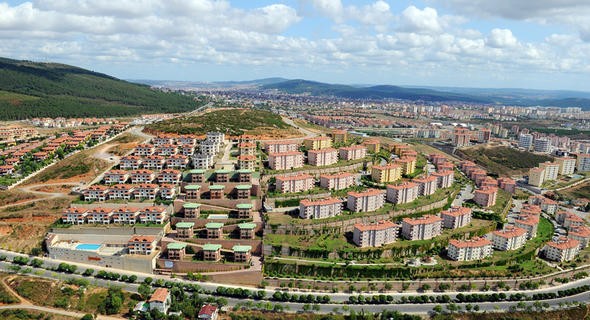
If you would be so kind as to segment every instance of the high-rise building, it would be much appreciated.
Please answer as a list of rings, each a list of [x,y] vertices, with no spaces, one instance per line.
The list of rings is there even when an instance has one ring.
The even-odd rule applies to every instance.
[[[534,150],[535,152],[546,153],[550,153],[551,151],[551,140],[547,138],[540,138],[535,140],[534,141]]]
[[[525,133],[521,133],[519,136],[519,141],[518,145],[520,148],[524,148],[526,150],[530,150],[530,149],[533,144],[533,137],[531,134]]]

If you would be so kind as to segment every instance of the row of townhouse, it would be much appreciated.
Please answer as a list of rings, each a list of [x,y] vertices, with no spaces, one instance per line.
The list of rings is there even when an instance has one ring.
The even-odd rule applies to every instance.
[[[161,170],[165,168],[172,169],[183,169],[187,168],[190,162],[189,156],[183,155],[176,155],[166,156],[154,155],[142,157],[134,155],[128,155],[130,156],[125,156],[120,159],[119,168],[123,170],[127,170],[152,169]]]
[[[161,224],[167,220],[168,214],[166,208],[161,206],[154,206],[139,208],[124,206],[117,208],[108,208],[98,207],[94,208],[72,207],[65,209],[62,214],[62,222],[70,224],[110,224],[112,223],[119,224],[154,223]]]
[[[144,169],[143,169],[129,171],[121,170],[111,170],[106,172],[103,176],[103,182],[106,184],[124,184],[128,181],[132,184],[152,183],[156,182],[160,184],[175,184],[179,183],[182,177],[182,172],[175,169],[165,169],[156,174],[155,171]]]
[[[162,199],[171,200],[177,195],[177,186],[173,184],[164,184],[160,185],[147,183],[134,185],[124,184],[118,184],[110,186],[100,185],[94,185],[82,190],[83,200],[88,201],[125,200],[136,199],[143,199],[154,200],[159,194]]]

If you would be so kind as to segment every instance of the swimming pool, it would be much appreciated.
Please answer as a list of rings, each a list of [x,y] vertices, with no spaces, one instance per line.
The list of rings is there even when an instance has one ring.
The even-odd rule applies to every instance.
[[[94,251],[98,250],[101,246],[101,244],[78,244],[76,247],[77,250],[81,250]]]
[[[228,219],[228,215],[226,214],[211,214],[206,218],[214,220],[224,219]]]

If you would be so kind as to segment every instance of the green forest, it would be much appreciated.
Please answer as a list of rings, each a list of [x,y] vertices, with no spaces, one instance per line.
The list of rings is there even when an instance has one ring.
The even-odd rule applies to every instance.
[[[15,120],[36,117],[87,117],[94,116],[98,117],[127,116],[148,113],[173,112],[184,112],[197,108],[201,102],[196,101],[193,96],[187,96],[176,93],[168,93],[154,90],[147,86],[128,82],[106,75],[67,65],[50,63],[38,63],[0,58],[0,120]]]

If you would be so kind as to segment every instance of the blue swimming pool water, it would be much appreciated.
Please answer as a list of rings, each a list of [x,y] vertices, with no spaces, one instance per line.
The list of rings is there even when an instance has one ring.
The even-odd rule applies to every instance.
[[[78,244],[76,247],[77,250],[86,250],[93,251],[97,250],[102,246],[99,244]]]

